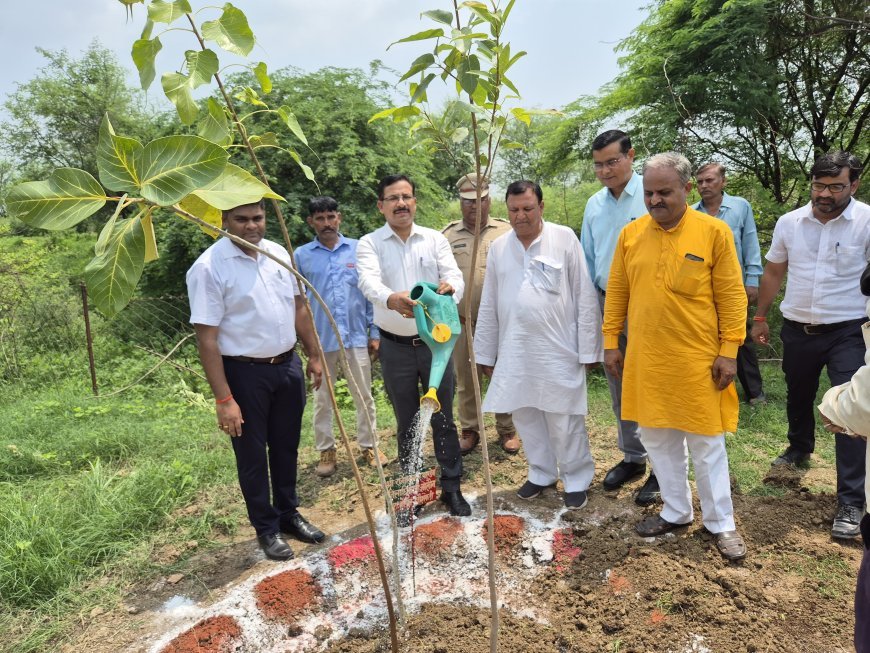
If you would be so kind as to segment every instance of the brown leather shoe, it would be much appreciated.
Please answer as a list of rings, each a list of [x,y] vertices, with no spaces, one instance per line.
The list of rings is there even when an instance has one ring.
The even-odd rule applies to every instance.
[[[331,476],[336,472],[336,451],[334,447],[320,452],[320,460],[315,469],[315,474],[320,477],[323,478]]]
[[[744,540],[736,530],[726,531],[714,534],[715,543],[718,550],[725,559],[730,561],[739,560],[745,557],[747,553],[747,549]]]
[[[477,431],[467,429],[463,429],[460,433],[459,440],[460,451],[461,455],[466,455],[475,449],[480,441],[480,437]]]
[[[511,433],[503,434],[499,434],[499,444],[507,454],[514,454],[518,453],[521,447],[521,442],[515,431]]]
[[[382,467],[388,464],[388,460],[385,454],[379,450],[369,447],[363,447],[362,449],[363,457],[369,466],[377,468],[377,463],[375,451],[377,451],[377,457],[380,461]]]

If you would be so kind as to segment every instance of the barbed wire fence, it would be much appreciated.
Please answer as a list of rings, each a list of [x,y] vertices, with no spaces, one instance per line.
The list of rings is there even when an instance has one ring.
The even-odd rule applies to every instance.
[[[28,387],[78,387],[99,396],[108,396],[141,386],[180,383],[203,391],[205,379],[198,361],[194,333],[189,321],[189,309],[186,297],[172,296],[134,298],[125,309],[110,319],[92,309],[84,285],[70,286],[59,280],[56,285],[37,284],[11,268],[0,265],[0,383]]]

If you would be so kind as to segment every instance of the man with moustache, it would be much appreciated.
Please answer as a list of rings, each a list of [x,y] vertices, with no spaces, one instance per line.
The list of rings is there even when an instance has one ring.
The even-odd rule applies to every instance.
[[[738,258],[744,277],[744,284],[748,302],[750,306],[757,301],[759,279],[762,273],[761,256],[756,226],[752,209],[748,201],[743,198],[730,195],[724,191],[727,181],[725,174],[725,167],[719,163],[711,162],[700,166],[695,173],[697,187],[702,199],[692,207],[725,221],[733,233]],[[757,356],[751,338],[747,335],[747,339],[738,350],[737,359],[737,376],[744,390],[747,402],[752,406],[766,403]],[[752,327],[748,323],[747,332]]]
[[[477,173],[470,173],[463,176],[457,183],[463,220],[452,222],[442,230],[451,245],[454,256],[463,275],[466,299],[460,306],[460,321],[466,327],[475,325],[485,276],[487,254],[493,240],[502,235],[511,231],[510,225],[502,219],[490,219],[490,199],[488,179],[479,184]],[[465,337],[460,337],[455,344],[453,357],[456,376],[458,412],[460,427],[460,449],[463,455],[470,453],[479,443],[477,412],[469,353]],[[496,427],[500,444],[505,453],[516,454],[521,447],[510,414],[500,413],[495,415]],[[480,209],[480,241],[475,265],[474,286],[470,286],[471,262],[476,233],[477,207],[477,189],[480,185],[481,202]],[[469,296],[468,315],[464,314]]]
[[[619,234],[623,227],[647,212],[643,197],[642,178],[632,170],[635,154],[629,135],[619,130],[609,130],[597,135],[592,144],[593,169],[603,187],[589,199],[585,208],[581,230],[581,242],[590,275],[597,289],[602,312],[614,248]],[[639,436],[637,423],[622,418],[621,401],[621,380],[605,370],[617,425],[618,445],[624,459],[608,471],[603,481],[604,490],[616,490],[633,479],[645,474],[647,454]],[[659,487],[654,469],[635,496],[635,503],[645,506],[653,503],[659,498]],[[623,331],[620,337],[620,348],[624,354],[627,344],[627,332]]]
[[[348,385],[356,407],[357,442],[368,465],[377,466],[376,454],[385,465],[388,459],[374,446],[374,430],[376,423],[375,403],[371,393],[371,360],[377,356],[380,341],[377,328],[373,322],[372,307],[359,290],[356,258],[357,240],[347,238],[340,233],[342,216],[335,198],[324,196],[309,200],[307,222],[317,235],[314,240],[298,248],[294,254],[298,268],[325,302],[339,330],[345,349],[353,383]],[[315,473],[321,477],[329,477],[336,472],[336,451],[333,430],[333,411],[328,389],[324,384],[314,392],[315,403],[313,421],[316,448],[321,454]],[[338,340],[323,308],[309,296],[315,324],[324,351],[330,378],[334,380],[340,356]]]
[[[528,462],[528,478],[516,494],[527,501],[535,498],[562,478],[564,506],[571,510],[581,509],[587,504],[587,490],[595,472],[584,420],[587,410],[585,366],[602,360],[600,318],[597,294],[588,273],[579,243],[570,228],[543,221],[544,202],[540,185],[529,181],[516,181],[507,186],[506,200],[512,231],[496,239],[490,248],[474,344],[477,361],[483,373],[492,378],[482,406],[485,411],[512,413]]]
[[[374,306],[374,321],[381,335],[380,358],[384,384],[396,416],[400,466],[405,473],[410,472],[416,452],[412,450],[411,432],[414,418],[420,406],[420,384],[427,390],[432,358],[431,351],[419,337],[413,314],[414,301],[409,296],[411,287],[422,280],[436,284],[438,294],[451,294],[457,303],[461,300],[464,284],[447,240],[440,232],[415,224],[416,206],[415,184],[405,175],[397,174],[384,177],[377,186],[378,206],[387,223],[360,240],[357,250],[360,290]],[[442,409],[431,417],[435,455],[441,469],[441,500],[454,516],[469,516],[472,510],[460,491],[462,464],[456,427],[452,412],[454,385],[453,364],[449,363],[436,396]],[[410,515],[397,515],[402,526],[410,522]]]
[[[688,207],[686,201],[691,188],[691,166],[684,156],[671,152],[652,156],[643,167],[644,199],[650,213],[624,227],[617,241],[608,282],[604,317],[605,363],[610,373],[623,378],[623,415],[638,422],[641,439],[657,474],[663,503],[661,513],[638,522],[635,530],[643,537],[658,536],[693,522],[692,496],[688,480],[688,451],[692,458],[705,528],[714,535],[716,547],[725,559],[736,560],[746,556],[746,546],[735,525],[724,433],[736,431],[739,405],[733,382],[736,372],[736,352],[745,337],[746,295],[730,229],[724,222]],[[618,339],[627,318],[630,337],[625,355],[619,348]]]
[[[280,534],[288,533],[305,542],[321,542],[325,535],[299,514],[296,487],[298,448],[306,394],[300,359],[294,350],[298,334],[308,357],[307,372],[312,378],[314,389],[320,386],[322,370],[313,329],[295,277],[278,263],[254,250],[240,246],[227,238],[220,238],[199,257],[187,273],[188,292],[200,359],[214,396],[219,428],[230,436],[237,463],[239,484],[260,545],[268,559],[287,560],[294,554]],[[290,265],[291,259],[283,247],[265,239],[265,211],[263,203],[242,205],[223,212],[223,228],[231,234],[266,251]]]
[[[783,357],[782,365],[787,386],[788,446],[772,465],[800,465],[808,462],[815,446],[815,423],[813,407],[822,369],[826,366],[831,385],[839,385],[848,381],[864,361],[865,347],[861,326],[866,321],[865,302],[860,290],[860,278],[870,256],[870,206],[852,198],[857,190],[862,167],[858,158],[845,151],[833,151],[818,158],[811,169],[811,202],[780,217],[776,224],[759,290],[758,307],[753,319],[752,336],[757,343],[769,343],[769,330],[766,317],[787,273],[788,281],[781,306]],[[849,540],[859,535],[863,501],[865,441],[838,432],[835,437],[838,509],[832,525],[832,537]]]

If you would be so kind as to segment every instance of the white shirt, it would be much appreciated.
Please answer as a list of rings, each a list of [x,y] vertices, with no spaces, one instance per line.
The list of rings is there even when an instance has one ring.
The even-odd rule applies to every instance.
[[[186,276],[191,312],[190,323],[219,327],[217,343],[221,354],[228,356],[271,357],[289,351],[296,343],[295,320],[295,295],[299,294],[295,276],[270,259],[258,254],[255,259],[245,253],[228,238],[221,238],[200,255],[188,271]],[[290,264],[291,260],[285,249],[274,242],[263,239],[258,246]]]
[[[496,366],[483,405],[484,412],[506,413],[518,408],[529,407],[553,413],[579,415],[588,412],[584,364],[601,361],[603,357],[600,308],[597,291],[589,274],[579,241],[570,228],[545,222],[541,235],[525,250],[513,231],[496,239],[490,247],[474,345],[477,363]]]
[[[812,324],[829,324],[858,319],[864,316],[866,299],[860,292],[859,281],[870,257],[870,206],[853,198],[840,216],[823,224],[812,216],[811,203],[784,215],[776,223],[770,249],[766,255],[767,260],[776,263],[788,263],[788,277],[784,298],[780,306],[783,316],[796,322]]]
[[[458,304],[462,298],[464,287],[462,274],[457,265],[446,237],[438,231],[414,224],[407,241],[403,240],[386,224],[373,232],[362,237],[357,248],[358,286],[367,299],[372,303],[374,311],[374,322],[379,329],[401,336],[414,336],[418,334],[415,319],[403,318],[398,312],[387,308],[386,303],[390,295],[396,292],[409,291],[417,282],[425,281],[437,284],[442,280],[450,284],[454,290],[453,299]]]

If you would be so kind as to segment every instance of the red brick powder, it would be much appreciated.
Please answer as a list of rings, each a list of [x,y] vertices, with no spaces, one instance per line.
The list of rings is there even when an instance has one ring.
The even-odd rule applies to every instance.
[[[174,639],[161,649],[161,653],[230,653],[236,649],[235,645],[241,637],[241,628],[234,618],[224,615],[218,615],[201,621]]]
[[[297,569],[280,573],[265,579],[254,587],[254,593],[258,609],[269,619],[279,621],[293,626],[310,606],[318,601],[321,589],[307,570]]]
[[[493,520],[494,526],[494,541],[496,550],[504,552],[513,549],[520,543],[523,530],[525,526],[525,520],[515,515],[495,515]],[[488,523],[485,521],[482,530],[482,535],[485,541],[488,535]]]
[[[426,555],[433,556],[450,549],[462,530],[462,523],[457,519],[446,517],[417,527],[414,532],[415,544],[416,549]]]
[[[337,546],[332,549],[328,555],[328,559],[334,570],[338,571],[349,565],[354,566],[368,565],[375,560],[375,554],[373,542],[370,536],[366,535]]]

